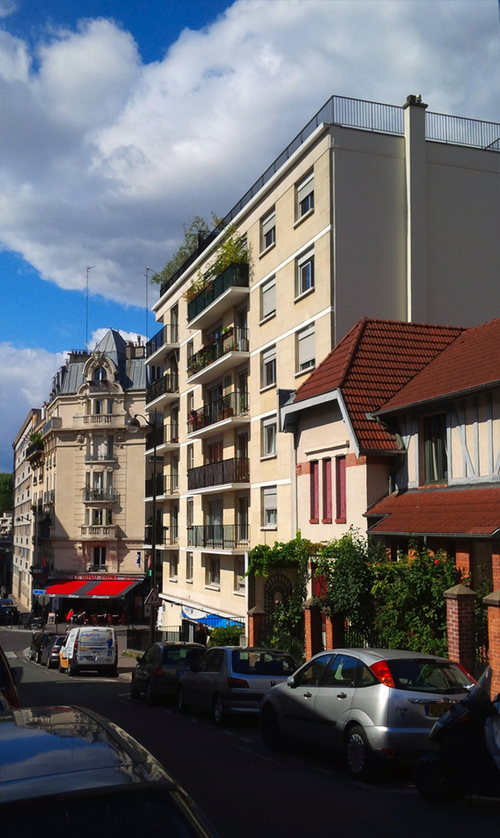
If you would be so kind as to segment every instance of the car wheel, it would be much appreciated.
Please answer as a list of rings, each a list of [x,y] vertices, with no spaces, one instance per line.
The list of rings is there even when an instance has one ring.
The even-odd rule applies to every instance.
[[[465,796],[465,790],[461,788],[456,778],[453,776],[448,768],[438,756],[432,754],[418,761],[415,771],[415,786],[421,795],[432,803],[445,803],[460,799]]]
[[[213,705],[213,714],[215,723],[217,726],[221,726],[224,724],[226,716],[223,703],[222,698],[220,694],[216,694],[214,698]]]
[[[74,666],[70,664],[67,671],[69,676],[74,676],[76,673],[77,675],[77,668]]]
[[[184,690],[179,687],[177,695],[177,707],[179,714],[183,714],[187,713],[188,707],[185,698]]]
[[[138,699],[140,696],[140,691],[136,686],[134,678],[132,677],[130,684],[130,695],[132,699]]]
[[[278,720],[275,711],[270,705],[266,705],[261,712],[260,720],[262,741],[266,748],[273,750],[278,750],[282,744],[282,738]]]
[[[113,678],[119,677],[118,676],[118,671],[116,663],[111,669],[110,673],[109,671],[109,676]]]
[[[364,731],[360,725],[355,725],[348,732],[345,749],[347,765],[350,772],[353,777],[360,780],[364,780],[373,776],[374,772],[374,761],[373,754]]]
[[[146,701],[149,706],[154,706],[157,702],[157,697],[156,692],[154,687],[150,681],[148,682],[146,693]]]
[[[65,670],[62,666],[60,662],[59,661],[58,669],[59,673],[64,674]]]

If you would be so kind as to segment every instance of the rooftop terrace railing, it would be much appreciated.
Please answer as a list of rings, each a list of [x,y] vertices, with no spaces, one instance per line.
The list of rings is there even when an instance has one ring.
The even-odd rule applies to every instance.
[[[182,266],[167,280],[161,285],[160,297],[165,293],[238,214],[321,124],[332,124],[369,131],[400,135],[404,134],[404,110],[402,106],[396,106],[337,96],[332,96],[299,133],[207,237],[199,245]],[[451,143],[496,151],[500,151],[500,124],[471,119],[426,112],[426,139],[439,142]]]

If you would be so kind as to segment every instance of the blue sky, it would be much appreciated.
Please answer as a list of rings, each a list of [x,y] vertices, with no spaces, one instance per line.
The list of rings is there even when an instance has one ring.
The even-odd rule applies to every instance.
[[[433,111],[500,122],[500,26],[497,0],[236,0],[232,3],[209,0],[0,0],[0,276],[4,333],[0,337],[0,472],[12,469],[12,442],[30,408],[40,406],[49,393],[52,376],[69,350],[86,346],[86,269],[89,265],[88,331],[90,347],[111,326],[131,336],[151,336],[159,329],[149,308],[158,297],[158,288],[146,288],[145,269],[160,270],[181,242],[183,224],[196,215],[225,214],[319,108],[332,94],[402,105],[409,93],[420,93]]]

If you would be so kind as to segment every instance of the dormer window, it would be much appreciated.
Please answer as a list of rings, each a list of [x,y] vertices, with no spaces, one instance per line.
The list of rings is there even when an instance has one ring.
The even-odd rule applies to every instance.
[[[105,368],[101,366],[95,369],[93,375],[93,380],[96,384],[107,379],[107,373]]]
[[[447,445],[447,426],[446,413],[424,417],[424,453],[425,483],[432,483],[447,482],[448,478]]]

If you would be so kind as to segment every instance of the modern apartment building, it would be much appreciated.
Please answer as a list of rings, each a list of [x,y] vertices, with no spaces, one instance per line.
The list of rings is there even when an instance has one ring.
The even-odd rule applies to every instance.
[[[136,604],[135,598],[145,577],[144,536],[144,434],[130,435],[125,423],[133,416],[145,412],[145,344],[126,343],[117,331],[110,330],[93,351],[71,352],[65,365],[55,374],[49,399],[25,455],[22,443],[28,429],[16,440],[17,472],[26,458],[25,474],[31,473],[31,486],[24,489],[24,507],[22,473],[17,482],[15,517],[25,512],[30,518],[32,541],[31,560],[23,558],[23,575],[31,569],[35,590],[46,590],[51,597],[51,609],[65,613],[68,609],[120,613],[142,607],[142,595]],[[24,577],[17,587],[25,592],[24,604],[31,605],[30,591]]]
[[[158,528],[154,551],[162,567],[160,624],[171,627],[188,618],[243,621],[256,600],[244,577],[249,548],[291,539],[297,530],[294,434],[280,434],[279,408],[361,317],[470,326],[486,321],[500,305],[500,237],[500,125],[430,113],[419,96],[410,96],[402,108],[333,97],[253,186],[178,272],[164,283],[153,309],[162,328],[147,345],[148,385],[145,404],[151,420],[163,425],[163,437],[152,453],[163,456],[164,481],[155,495]],[[244,237],[249,253],[248,263],[229,264],[216,276],[211,268],[231,227]]]

